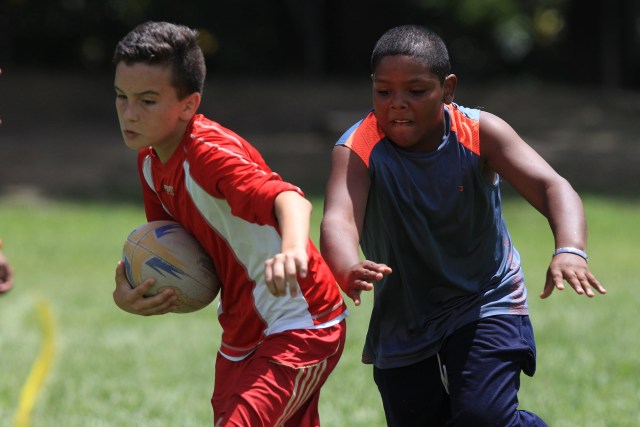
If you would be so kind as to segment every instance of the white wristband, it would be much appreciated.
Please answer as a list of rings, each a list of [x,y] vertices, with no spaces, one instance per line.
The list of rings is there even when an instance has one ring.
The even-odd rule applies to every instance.
[[[562,253],[569,253],[577,255],[581,257],[587,261],[588,263],[588,255],[583,251],[577,248],[573,247],[562,247],[560,248],[559,248],[554,251],[552,256],[555,256]]]

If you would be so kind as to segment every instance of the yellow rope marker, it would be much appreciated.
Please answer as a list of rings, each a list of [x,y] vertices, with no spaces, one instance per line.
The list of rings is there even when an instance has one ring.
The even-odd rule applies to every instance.
[[[39,355],[34,364],[21,392],[19,405],[14,420],[14,427],[29,427],[31,414],[34,407],[38,393],[51,366],[55,350],[55,326],[53,317],[51,313],[50,307],[46,300],[42,299],[38,301],[37,309],[41,326],[43,333],[43,344]]]

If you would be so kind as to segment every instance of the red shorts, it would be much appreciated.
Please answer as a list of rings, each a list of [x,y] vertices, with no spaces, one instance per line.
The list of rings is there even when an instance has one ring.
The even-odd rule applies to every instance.
[[[343,351],[346,334],[346,323],[343,319],[339,324],[321,329],[292,330],[268,336],[252,355],[240,361],[230,361],[219,353],[216,362],[216,375],[214,392],[211,400],[213,408],[215,427],[239,426],[264,427],[285,426],[315,427],[320,425],[319,419],[318,404],[321,387],[335,367]]]

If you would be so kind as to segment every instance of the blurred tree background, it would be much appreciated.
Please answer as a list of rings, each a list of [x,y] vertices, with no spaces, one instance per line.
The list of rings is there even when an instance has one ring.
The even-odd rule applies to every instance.
[[[0,5],[0,67],[27,66],[67,69],[80,69],[92,72],[110,71],[110,57],[116,42],[134,26],[147,20],[167,20],[199,28],[210,71],[220,74],[274,76],[301,75],[332,78],[368,73],[368,57],[375,41],[389,27],[405,23],[417,23],[429,26],[441,33],[450,47],[455,72],[472,81],[514,76],[541,78],[553,82],[640,88],[640,2],[636,0],[295,0],[196,1],[192,0],[1,0]]]
[[[260,150],[272,168],[307,191],[322,192],[329,170],[331,148],[336,139],[370,107],[369,58],[375,42],[390,27],[409,23],[427,25],[442,35],[450,49],[454,72],[460,77],[456,100],[466,106],[484,108],[504,118],[579,190],[640,195],[638,120],[640,112],[640,0],[235,0],[0,0],[0,120],[0,196],[29,193],[49,197],[138,199],[137,174],[128,150],[124,150],[113,107],[113,67],[111,59],[116,43],[135,26],[149,20],[166,20],[199,29],[208,67],[207,87],[200,111],[241,134]]]

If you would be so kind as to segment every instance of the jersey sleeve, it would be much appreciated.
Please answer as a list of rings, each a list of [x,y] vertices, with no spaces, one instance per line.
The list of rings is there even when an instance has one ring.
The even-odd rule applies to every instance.
[[[191,150],[195,155],[189,156],[190,172],[194,179],[212,196],[225,199],[229,205],[233,214],[247,221],[263,225],[277,225],[273,207],[277,195],[286,191],[294,191],[304,196],[302,190],[296,186],[282,180],[280,176],[268,167],[259,152],[235,134],[234,138],[239,142],[216,138],[209,138],[206,143],[200,141],[196,142],[195,150]]]
[[[371,152],[373,148],[380,140],[384,138],[384,134],[379,127],[373,111],[370,111],[366,117],[355,124],[343,134],[335,145],[342,145],[351,149],[359,156],[368,168],[369,162]]]

